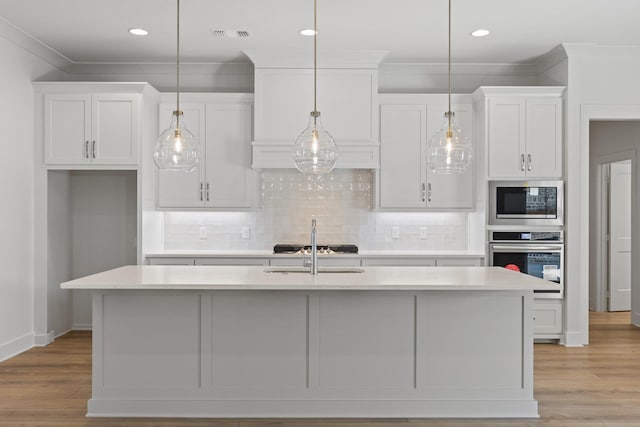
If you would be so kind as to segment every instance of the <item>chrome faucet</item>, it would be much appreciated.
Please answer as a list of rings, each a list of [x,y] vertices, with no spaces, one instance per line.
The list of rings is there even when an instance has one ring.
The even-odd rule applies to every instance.
[[[317,251],[316,228],[316,219],[312,219],[311,232],[311,251],[310,274],[313,275],[318,275],[317,255]]]

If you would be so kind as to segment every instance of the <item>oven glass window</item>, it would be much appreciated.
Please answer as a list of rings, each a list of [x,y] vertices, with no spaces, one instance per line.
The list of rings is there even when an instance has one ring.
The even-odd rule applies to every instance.
[[[553,252],[494,252],[493,257],[493,266],[500,266],[534,276],[540,278],[560,283],[560,264],[561,254]]]
[[[496,187],[497,197],[497,215],[504,218],[513,217],[522,217],[557,218],[557,187]]]

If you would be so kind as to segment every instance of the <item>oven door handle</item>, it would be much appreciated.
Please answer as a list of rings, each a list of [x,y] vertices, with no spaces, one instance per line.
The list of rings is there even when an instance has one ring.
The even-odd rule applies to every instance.
[[[556,245],[541,245],[523,244],[521,245],[490,245],[493,251],[501,251],[524,252],[538,251],[555,252],[562,252],[562,246]]]

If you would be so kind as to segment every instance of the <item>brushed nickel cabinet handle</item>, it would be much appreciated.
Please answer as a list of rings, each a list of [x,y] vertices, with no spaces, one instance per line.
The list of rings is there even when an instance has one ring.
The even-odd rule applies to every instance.
[[[200,182],[200,200],[201,202],[204,201],[204,187],[203,182]]]
[[[206,201],[209,202],[210,200],[210,185],[208,181],[206,184]]]
[[[94,160],[96,157],[96,141],[94,141],[96,140],[92,141],[92,156]]]
[[[528,166],[528,171],[531,171],[532,169],[532,158],[531,154],[528,154],[527,158]]]
[[[525,171],[525,158],[524,154],[521,154],[521,170],[524,171]]]
[[[89,140],[85,141],[85,158],[88,159],[89,159],[89,141],[87,141]]]
[[[430,182],[428,184],[428,195],[427,199],[429,203],[430,202],[432,201],[432,186]]]
[[[422,184],[422,201],[425,202],[426,200],[426,186],[424,182]]]

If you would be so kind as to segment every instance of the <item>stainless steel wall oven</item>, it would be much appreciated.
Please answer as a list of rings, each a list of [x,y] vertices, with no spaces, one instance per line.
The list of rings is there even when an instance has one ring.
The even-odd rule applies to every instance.
[[[562,231],[490,231],[489,246],[489,264],[495,266],[500,266],[554,282],[559,284],[558,290],[548,291],[535,291],[535,298],[563,298],[563,285],[564,247]]]

